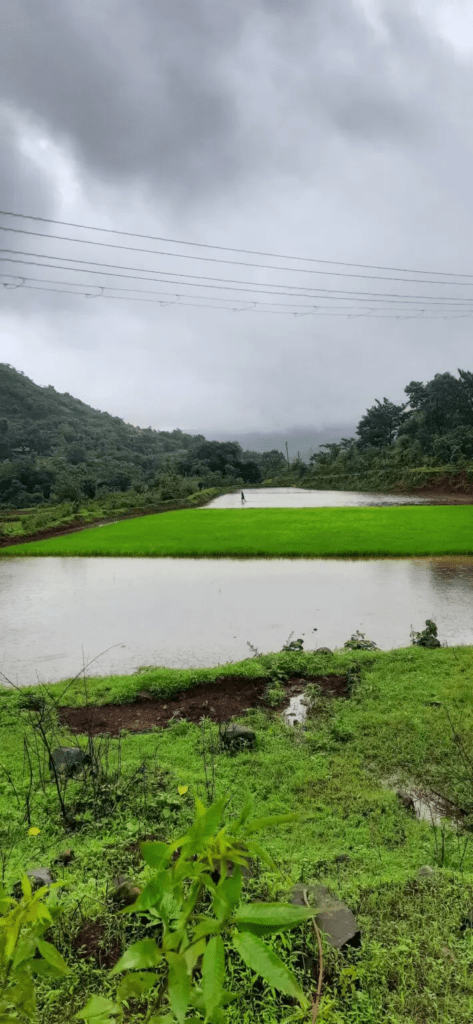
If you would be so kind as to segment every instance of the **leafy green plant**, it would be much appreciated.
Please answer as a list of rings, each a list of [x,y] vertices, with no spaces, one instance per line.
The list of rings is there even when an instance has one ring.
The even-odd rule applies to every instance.
[[[276,678],[269,681],[265,689],[264,699],[266,704],[273,708],[281,705],[284,701],[286,697],[286,693],[281,681]]]
[[[365,634],[357,630],[351,637],[349,640],[344,643],[344,648],[350,650],[378,650],[378,647],[375,642],[365,638]]]
[[[297,640],[292,640],[293,633],[291,633],[285,645],[283,645],[282,651],[294,652],[298,652],[303,650],[303,644],[304,642],[302,638],[298,638]]]
[[[426,620],[425,625],[426,628],[422,631],[410,631],[411,643],[414,645],[430,648],[436,648],[441,646],[440,642],[438,639],[438,630],[436,624],[431,620]]]
[[[53,924],[54,916],[42,901],[48,891],[64,883],[41,887],[33,894],[29,878],[25,875],[21,881],[22,897],[19,901],[7,895],[5,888],[0,888],[0,1023],[34,1020],[36,1015],[36,1001],[34,977],[60,978],[67,974],[69,970],[58,950],[43,937],[46,930]]]
[[[147,1001],[142,1020],[150,1024],[197,1023],[196,1012],[211,1024],[224,1024],[226,1019],[224,1007],[237,996],[225,988],[226,954],[231,947],[245,964],[271,987],[294,998],[306,1011],[309,1002],[292,972],[265,941],[265,937],[294,928],[315,915],[316,909],[275,903],[240,904],[243,873],[250,859],[257,857],[277,871],[273,860],[252,837],[261,828],[299,820],[300,815],[286,814],[264,819],[249,820],[250,808],[247,803],[238,818],[226,825],[221,824],[228,797],[224,797],[207,808],[196,798],[196,819],[185,836],[171,843],[145,842],[141,844],[142,856],[152,872],[136,902],[120,913],[138,913],[156,928],[157,937],[142,939],[130,946],[110,972],[111,976],[123,974],[115,1000],[94,995],[77,1015],[80,1019],[101,1024],[126,1019],[129,998]]]

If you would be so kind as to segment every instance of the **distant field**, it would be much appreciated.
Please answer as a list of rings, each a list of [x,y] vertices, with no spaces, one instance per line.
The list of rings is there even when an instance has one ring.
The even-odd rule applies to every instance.
[[[388,508],[341,508],[212,510],[208,509],[184,510],[132,519],[59,537],[10,546],[1,551],[1,557],[24,556],[131,556],[154,557],[364,557],[473,554],[473,506],[413,506]]]

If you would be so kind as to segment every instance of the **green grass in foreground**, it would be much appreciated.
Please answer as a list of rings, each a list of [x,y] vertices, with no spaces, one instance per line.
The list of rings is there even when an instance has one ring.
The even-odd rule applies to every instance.
[[[473,555],[473,506],[411,506],[388,508],[251,509],[233,510],[205,509],[187,510],[147,516],[59,537],[12,546],[2,550],[2,556],[133,556],[172,557],[349,557],[412,556],[458,554]]]
[[[459,931],[460,922],[473,904],[473,835],[459,837],[445,825],[443,854],[440,830],[412,818],[379,780],[394,771],[473,806],[473,782],[464,765],[444,709],[428,702],[445,703],[468,756],[473,752],[472,647],[443,648],[429,651],[413,647],[389,652],[337,652],[332,659],[310,653],[266,655],[234,665],[196,671],[150,669],[128,677],[117,676],[51,685],[45,691],[63,703],[103,702],[131,702],[141,688],[169,698],[177,690],[225,675],[264,675],[275,669],[298,676],[345,672],[359,665],[359,677],[350,700],[328,701],[315,708],[306,732],[284,726],[275,712],[251,712],[244,719],[257,733],[257,750],[230,756],[217,750],[213,756],[200,728],[185,722],[143,735],[129,734],[111,742],[108,755],[112,764],[120,756],[124,778],[146,757],[162,771],[168,804],[158,804],[150,791],[146,808],[134,789],[109,819],[85,812],[82,828],[72,833],[63,833],[50,782],[37,786],[32,798],[34,824],[42,831],[32,838],[26,824],[20,829],[15,847],[7,853],[7,882],[12,882],[20,869],[50,863],[59,850],[72,845],[76,857],[69,868],[58,871],[71,883],[58,897],[65,912],[52,937],[73,969],[64,982],[44,983],[40,1003],[40,1024],[66,1024],[91,992],[114,992],[97,960],[79,960],[72,943],[82,922],[100,921],[105,928],[104,943],[128,946],[134,937],[123,932],[130,921],[112,914],[106,903],[106,886],[117,871],[136,878],[141,866],[130,845],[144,835],[166,840],[182,834],[192,817],[193,794],[205,797],[204,744],[208,767],[214,760],[216,797],[228,792],[232,813],[240,809],[247,793],[252,796],[254,815],[261,816],[297,809],[312,816],[298,825],[267,830],[260,840],[282,866],[282,879],[261,870],[247,884],[246,899],[281,899],[292,883],[321,881],[335,891],[355,912],[363,934],[361,951],[338,952],[324,943],[324,995],[317,1024],[470,1024],[473,1014],[473,935]],[[231,986],[241,992],[238,1002],[228,1008],[228,1024],[279,1024],[297,1019],[310,1024],[310,1016],[296,1017],[293,1008],[264,986],[252,986],[251,975],[232,964]],[[8,766],[20,805],[29,786],[22,741],[28,724],[18,706],[23,693],[0,693],[0,760]],[[307,992],[316,987],[307,957],[317,953],[309,931],[301,929],[274,942],[278,953],[295,969]],[[17,803],[5,775],[0,783],[0,820],[7,829]],[[435,875],[416,882],[418,867],[427,863],[436,868]],[[335,857],[347,853],[349,861],[337,865]],[[180,799],[178,784],[190,787]],[[78,741],[63,733],[63,742]]]

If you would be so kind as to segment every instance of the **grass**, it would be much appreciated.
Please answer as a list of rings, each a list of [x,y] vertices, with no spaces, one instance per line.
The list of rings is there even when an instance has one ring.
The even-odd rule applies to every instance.
[[[163,696],[225,674],[268,675],[275,669],[300,676],[331,672],[357,672],[357,680],[351,700],[327,702],[315,709],[306,732],[285,726],[274,711],[249,713],[245,719],[257,734],[257,750],[232,756],[210,750],[216,727],[200,728],[185,722],[144,735],[128,734],[110,743],[110,758],[121,759],[122,773],[132,772],[146,756],[162,774],[165,802],[143,808],[136,793],[109,818],[89,815],[75,833],[63,832],[50,783],[38,788],[33,803],[34,824],[41,829],[39,836],[30,837],[22,824],[5,870],[10,885],[21,869],[50,863],[59,850],[72,845],[76,860],[60,873],[71,882],[59,897],[65,911],[53,937],[74,970],[65,982],[44,983],[40,1004],[41,1024],[65,1024],[84,1002],[88,992],[107,990],[106,972],[93,961],[78,960],[72,941],[82,919],[101,919],[110,942],[130,943],[122,918],[112,914],[104,897],[112,875],[120,870],[134,878],[141,867],[130,851],[130,843],[145,834],[167,839],[182,833],[191,819],[193,795],[207,796],[202,746],[214,766],[216,797],[228,792],[232,812],[239,810],[246,794],[251,794],[256,816],[297,809],[312,815],[297,826],[268,830],[260,839],[280,865],[283,875],[278,878],[259,870],[246,887],[249,899],[281,898],[293,883],[320,881],[336,892],[355,912],[363,934],[362,949],[341,953],[324,943],[324,995],[318,1024],[432,1024],[469,1024],[473,1014],[473,948],[471,932],[460,932],[460,922],[473,904],[473,851],[469,833],[462,839],[446,826],[443,848],[439,830],[409,816],[392,792],[380,786],[380,778],[394,771],[419,780],[461,802],[473,801],[473,783],[453,734],[460,736],[468,757],[473,751],[472,646],[426,650],[413,647],[389,652],[336,652],[332,659],[309,653],[265,655],[234,665],[196,671],[150,669],[131,676],[72,681],[0,695],[0,760],[10,768],[11,780],[0,779],[0,820],[5,830],[14,813],[13,784],[21,802],[27,784],[22,738],[31,727],[19,704],[25,693],[46,693],[64,704],[130,702],[142,688]],[[241,993],[238,1002],[227,1010],[230,1023],[295,1021],[292,1008],[264,986],[252,986],[250,977],[233,965],[231,984]],[[295,967],[307,991],[315,986],[306,956],[316,954],[308,930],[278,940],[278,953]],[[436,868],[434,876],[417,882],[418,868],[425,863]],[[189,791],[179,798],[178,784],[188,785]],[[343,853],[351,859],[341,864],[334,859]]]
[[[86,530],[65,536],[15,545],[2,549],[2,557],[23,556],[93,556],[192,557],[394,557],[473,554],[473,508],[469,506],[410,506],[389,508],[243,509],[239,510],[195,509],[146,516]]]

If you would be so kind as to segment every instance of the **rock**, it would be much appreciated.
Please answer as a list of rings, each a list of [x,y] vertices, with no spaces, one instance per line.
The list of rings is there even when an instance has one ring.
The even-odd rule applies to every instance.
[[[53,884],[53,879],[50,873],[50,869],[41,867],[26,872],[27,876],[31,882],[34,891],[42,886]]]
[[[39,888],[53,884],[53,879],[50,873],[50,868],[40,867],[38,868],[27,871],[26,874],[30,881],[33,892],[37,891]],[[22,892],[21,883],[17,882],[13,889],[13,893],[16,899],[22,899]]]
[[[397,798],[406,811],[415,815],[416,813],[414,801],[412,797],[407,793],[399,790],[395,793]]]
[[[473,929],[473,908],[470,909],[463,918],[459,929],[463,932]]]
[[[222,736],[222,742],[225,747],[229,749],[235,749],[254,748],[256,744],[256,736],[253,730],[247,727],[232,723],[225,730]]]
[[[50,762],[50,770],[53,771],[53,762],[57,772],[65,772],[68,774],[73,774],[91,763],[91,756],[80,748],[59,747],[52,751]]]
[[[420,878],[425,877],[429,877],[435,874],[435,869],[428,865],[423,865],[418,871],[418,877]]]
[[[61,864],[66,866],[70,863],[75,859],[75,855],[72,849],[68,848],[60,853],[55,859],[54,862],[56,864]]]
[[[141,893],[140,889],[134,885],[132,881],[124,876],[120,875],[113,879],[114,888],[110,894],[110,898],[113,904],[118,908],[132,905]]]
[[[314,653],[316,654],[323,655],[332,655],[333,657],[333,651],[327,647],[321,647],[317,649],[316,649]]]
[[[324,886],[305,885],[300,883],[291,890],[290,902],[296,905],[305,906],[304,890],[306,890],[309,904],[319,909],[314,919],[320,930],[324,932],[327,942],[332,946],[338,949],[342,949],[348,946],[358,948],[361,944],[361,932],[352,911],[336,897]]]

